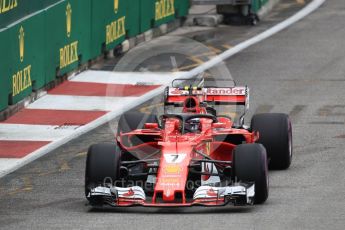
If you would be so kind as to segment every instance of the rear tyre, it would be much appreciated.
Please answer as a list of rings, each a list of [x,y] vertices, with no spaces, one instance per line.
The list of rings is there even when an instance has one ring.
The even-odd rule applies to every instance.
[[[234,174],[236,181],[241,182],[255,182],[255,195],[254,204],[262,204],[267,200],[269,191],[269,185],[267,163],[266,149],[260,144],[242,144],[235,147],[233,154],[233,166]]]
[[[125,133],[130,132],[137,129],[141,129],[143,128],[145,123],[158,123],[158,121],[157,116],[156,116],[152,114],[146,114],[137,112],[133,112],[131,111],[132,112],[127,112],[121,115],[121,116],[118,123],[118,134],[121,132]]]
[[[85,175],[85,195],[90,202],[96,204],[100,202],[100,201],[89,199],[91,198],[87,197],[91,189],[101,185],[102,187],[106,183],[111,183],[113,186],[118,178],[120,165],[121,152],[116,144],[96,144],[91,146],[90,145],[87,155]]]
[[[281,170],[289,168],[291,164],[293,152],[292,143],[292,127],[291,122],[288,115],[279,113],[265,113],[263,114],[257,114],[253,116],[251,123],[251,131],[259,131],[259,138],[258,142],[264,145],[266,149],[269,160],[269,168]]]

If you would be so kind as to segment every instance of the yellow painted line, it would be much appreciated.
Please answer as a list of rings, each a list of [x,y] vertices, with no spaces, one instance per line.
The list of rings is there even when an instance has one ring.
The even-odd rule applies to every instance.
[[[188,70],[192,68],[198,67],[200,64],[196,63],[194,64],[185,66],[179,67],[177,72],[182,72],[180,71]]]
[[[305,4],[305,0],[296,0],[297,3],[303,5]]]
[[[195,56],[190,57],[187,59],[189,59],[195,62],[195,63],[190,65],[184,66],[178,68],[179,71],[188,70],[188,69],[196,67],[204,63],[204,61],[199,58]]]
[[[205,63],[204,62],[204,61],[197,57],[192,57],[194,56],[190,57],[188,58],[196,63],[201,64]]]
[[[215,56],[220,53],[224,51],[225,50],[222,50],[210,45],[208,45],[208,48],[212,50],[211,51],[203,53],[196,55],[192,56],[195,57],[210,57]],[[224,47],[222,48],[229,49],[233,47],[233,46],[226,44],[225,44],[221,46]]]
[[[65,161],[60,165],[59,172],[63,172],[67,171],[71,169],[69,165],[68,166],[68,162]]]
[[[221,46],[227,49],[233,48],[233,46],[226,44],[225,44]]]
[[[195,55],[192,57],[205,57],[214,56],[217,54],[215,52],[209,51],[211,52],[200,53],[202,54]]]
[[[82,153],[78,153],[77,152],[76,157],[82,157],[87,155],[87,152],[80,152]]]
[[[217,54],[218,54],[222,52],[223,51],[213,46],[209,45],[207,47],[213,51]]]
[[[22,178],[24,185],[22,187],[15,189],[12,191],[7,194],[9,195],[15,195],[22,192],[27,192],[32,191],[33,188],[32,183],[30,177],[26,176],[24,177],[22,177]]]

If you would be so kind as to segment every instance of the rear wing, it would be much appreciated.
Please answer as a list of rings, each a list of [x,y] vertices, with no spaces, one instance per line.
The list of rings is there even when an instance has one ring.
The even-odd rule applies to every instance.
[[[195,87],[167,87],[165,94],[165,104],[179,104],[184,102],[188,96],[192,96],[197,97],[200,102],[205,102],[219,104],[226,104],[241,105],[248,106],[249,102],[249,88],[246,86],[237,86],[233,87],[226,87],[222,88],[214,87],[199,87],[201,88]]]

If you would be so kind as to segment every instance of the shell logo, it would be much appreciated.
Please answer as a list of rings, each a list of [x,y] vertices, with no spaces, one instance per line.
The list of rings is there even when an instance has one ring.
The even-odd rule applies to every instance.
[[[72,25],[71,26],[72,20],[72,8],[70,3],[68,3],[66,7],[66,25],[67,33],[67,37],[70,37],[71,33],[71,29]]]
[[[117,14],[119,7],[119,0],[114,0],[114,10],[115,14]]]
[[[165,168],[165,173],[168,174],[179,174],[181,173],[181,169],[179,165],[167,165]]]
[[[20,61],[23,62],[24,58],[25,40],[24,42],[24,40],[25,32],[24,34],[24,29],[21,25],[19,32],[19,47],[20,57]]]

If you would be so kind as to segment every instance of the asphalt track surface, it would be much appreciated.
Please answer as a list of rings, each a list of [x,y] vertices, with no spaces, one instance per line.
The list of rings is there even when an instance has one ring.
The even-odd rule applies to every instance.
[[[92,143],[113,141],[113,135],[109,125],[105,125],[69,143],[7,176],[0,180],[0,229],[168,229],[228,229],[232,228],[247,229],[344,229],[345,223],[345,169],[345,104],[344,100],[345,90],[345,5],[343,0],[329,0],[317,11],[286,30],[250,48],[228,60],[227,65],[239,85],[246,84],[251,87],[251,108],[246,120],[248,122],[252,114],[259,112],[284,112],[291,115],[293,123],[294,147],[294,158],[291,168],[286,171],[270,171],[270,196],[265,204],[251,207],[239,208],[230,207],[214,208],[176,208],[172,209],[152,208],[108,209],[100,211],[94,210],[87,206],[83,193],[85,159],[87,147]],[[284,4],[256,28],[233,27],[229,28],[223,27],[210,31],[200,32],[189,35],[202,37],[211,44],[227,44],[246,39],[291,14],[299,6]],[[243,32],[237,37],[233,36],[234,31]],[[116,126],[116,120],[110,124]]]

